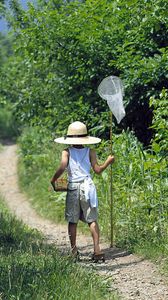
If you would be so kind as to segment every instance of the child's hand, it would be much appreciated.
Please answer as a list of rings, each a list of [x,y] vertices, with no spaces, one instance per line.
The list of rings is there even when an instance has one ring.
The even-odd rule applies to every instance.
[[[107,159],[108,163],[108,164],[112,164],[113,163],[115,159],[114,156],[110,155],[109,155]]]

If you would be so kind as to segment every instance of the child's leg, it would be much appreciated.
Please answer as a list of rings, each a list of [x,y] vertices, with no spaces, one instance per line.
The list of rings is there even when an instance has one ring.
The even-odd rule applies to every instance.
[[[76,253],[77,252],[76,241],[77,225],[78,224],[69,222],[68,225],[68,232],[71,246],[72,250],[72,253]]]
[[[92,222],[88,224],[90,228],[90,231],[92,235],[94,247],[94,252],[95,254],[99,254],[101,251],[100,252],[99,239],[99,227],[97,222],[95,221]]]

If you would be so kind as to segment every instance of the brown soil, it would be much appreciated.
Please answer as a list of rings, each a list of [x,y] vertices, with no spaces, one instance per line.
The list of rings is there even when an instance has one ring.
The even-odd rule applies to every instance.
[[[110,283],[110,290],[115,291],[121,295],[121,299],[144,300],[168,300],[168,289],[167,280],[162,276],[160,274],[156,265],[142,258],[117,248],[109,248],[109,246],[102,241],[101,246],[106,255],[106,262],[91,263],[90,256],[92,249],[92,241],[91,237],[78,234],[78,243],[81,254],[81,260],[79,263],[88,267],[89,268],[93,268],[101,275],[103,280],[108,280]],[[17,170],[17,145],[5,145],[3,150],[0,154],[0,191],[10,209],[16,216],[29,226],[37,229],[45,235],[47,242],[54,243],[62,252],[69,251],[69,241],[67,231],[67,227],[63,225],[53,223],[48,220],[41,218],[32,208],[30,203],[24,194],[20,192],[18,185]]]

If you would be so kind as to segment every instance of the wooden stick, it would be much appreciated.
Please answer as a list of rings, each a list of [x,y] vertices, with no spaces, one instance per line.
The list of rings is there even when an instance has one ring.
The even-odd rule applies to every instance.
[[[113,216],[114,218],[113,214],[114,216],[113,209],[114,204],[113,195],[113,182],[112,169],[112,165],[111,163],[110,170],[110,216],[111,232],[110,247],[113,247],[114,239],[114,223]],[[112,156],[112,113],[110,110],[110,153]]]

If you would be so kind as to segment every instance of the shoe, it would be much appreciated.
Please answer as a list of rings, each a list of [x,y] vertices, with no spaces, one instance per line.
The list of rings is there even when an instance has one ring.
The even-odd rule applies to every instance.
[[[75,260],[73,261],[80,261],[80,253],[77,249],[76,251],[71,253],[71,257]]]
[[[92,257],[92,261],[94,261],[96,263],[99,261],[105,262],[105,253],[98,253],[100,254],[93,253]]]

